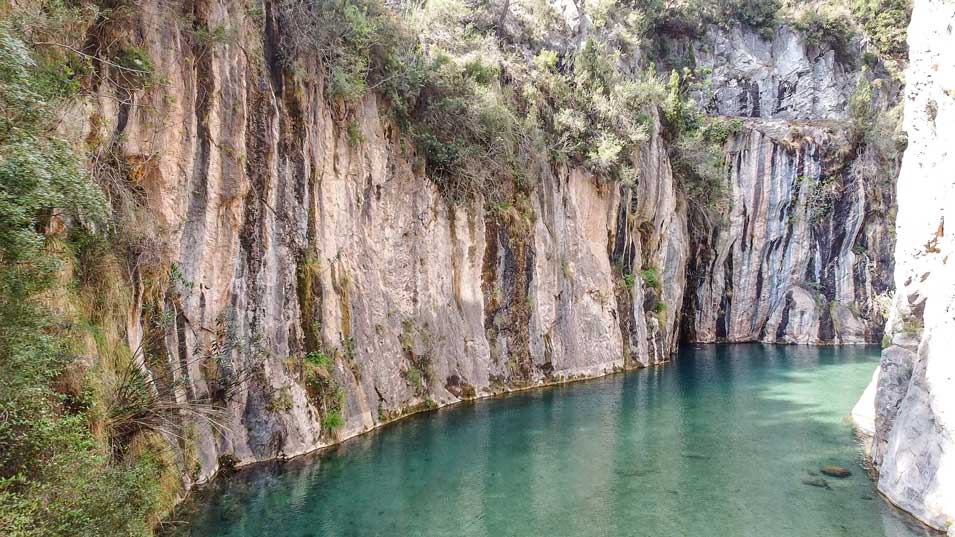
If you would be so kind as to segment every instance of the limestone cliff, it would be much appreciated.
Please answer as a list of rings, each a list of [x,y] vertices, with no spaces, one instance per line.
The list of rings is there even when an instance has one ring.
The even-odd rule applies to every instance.
[[[534,180],[538,187],[512,205],[487,207],[481,198],[465,205],[448,202],[425,174],[408,142],[381,110],[381,102],[372,95],[348,112],[327,104],[318,71],[284,72],[273,59],[279,31],[270,12],[262,20],[248,17],[241,2],[197,2],[192,15],[206,27],[226,27],[238,40],[213,46],[198,42],[179,21],[178,6],[147,2],[131,25],[165,77],[164,84],[123,101],[104,93],[73,111],[81,126],[76,138],[114,139],[144,193],[148,210],[160,223],[174,269],[170,286],[159,296],[140,285],[128,325],[131,349],[146,344],[168,359],[145,364],[159,383],[166,379],[186,385],[179,398],[221,399],[227,410],[220,428],[200,420],[191,427],[182,449],[193,480],[206,480],[226,457],[241,463],[300,454],[373,428],[408,412],[513,389],[663,362],[675,348],[678,317],[660,314],[657,304],[682,304],[687,248],[685,209],[678,199],[658,121],[638,158],[643,174],[638,194],[580,169],[554,165]],[[299,356],[312,352],[331,357],[329,376],[320,380],[335,400],[317,400],[303,380]],[[655,267],[662,283],[622,282],[622,267]],[[322,425],[325,404],[339,405],[344,424],[332,432]],[[216,386],[242,373],[239,392],[220,397]],[[359,135],[347,132],[346,123],[359,126]]]
[[[260,12],[242,2],[201,0],[188,4],[147,1],[132,14],[126,30],[153,58],[164,84],[118,96],[108,85],[72,111],[77,139],[109,140],[159,225],[170,274],[168,286],[158,290],[138,280],[127,330],[130,348],[148,347],[154,359],[142,360],[155,382],[175,385],[176,398],[212,400],[225,407],[222,423],[192,422],[178,442],[188,484],[207,480],[222,465],[298,455],[371,429],[410,412],[505,391],[668,361],[683,328],[686,339],[804,343],[856,343],[880,338],[873,300],[886,290],[889,208],[893,194],[857,165],[857,154],[839,154],[849,100],[861,71],[801,43],[784,27],[768,41],[747,30],[716,34],[702,65],[744,67],[735,43],[741,39],[754,48],[754,59],[786,51],[788,62],[750,69],[746,85],[772,83],[772,88],[736,92],[743,79],[727,71],[717,72],[712,112],[748,117],[726,143],[731,206],[706,237],[690,229],[691,215],[670,166],[669,148],[656,112],[648,114],[649,137],[636,156],[640,179],[630,188],[569,164],[550,163],[535,172],[530,191],[516,193],[509,203],[451,202],[428,176],[405,133],[388,117],[386,101],[370,93],[354,106],[331,105],[316,61],[305,61],[298,70],[283,68],[278,51],[283,32],[268,1]],[[310,382],[304,372],[308,358],[329,361]],[[774,106],[755,105],[756,94],[780,93]],[[230,39],[209,40],[209,28],[221,28]],[[331,407],[343,423],[327,426]],[[237,384],[238,391],[220,394],[222,384]]]
[[[728,140],[725,149],[731,208],[695,227],[684,313],[684,338],[705,343],[718,341],[817,344],[877,343],[883,335],[884,305],[891,291],[895,159],[862,141],[859,129],[874,130],[875,125],[852,126],[860,105],[887,115],[900,87],[886,73],[862,69],[833,49],[811,44],[799,33],[784,25],[767,38],[741,28],[711,28],[703,39],[683,44],[684,52],[711,75],[695,97],[713,114],[743,118],[738,132]],[[872,94],[859,90],[876,83]]]
[[[898,203],[895,284],[897,289],[887,328],[891,344],[883,351],[881,365],[868,390],[852,413],[860,429],[870,435],[870,453],[878,478],[878,489],[893,502],[938,529],[955,528],[955,398],[952,350],[955,346],[955,272],[949,264],[955,247],[951,232],[946,229],[946,218],[955,204],[955,154],[951,153],[955,136],[955,50],[951,46],[955,24],[955,4],[945,0],[916,0],[908,36],[910,63],[907,75],[904,123],[909,139],[898,181]]]
[[[883,320],[880,304],[889,291],[892,240],[889,227],[893,191],[888,177],[866,174],[863,155],[847,165],[845,155],[837,154],[848,144],[846,132],[837,123],[752,119],[726,144],[733,208],[706,230],[702,239],[694,243],[693,277],[686,310],[687,337],[696,341],[761,341],[771,343],[834,344],[879,342]]]

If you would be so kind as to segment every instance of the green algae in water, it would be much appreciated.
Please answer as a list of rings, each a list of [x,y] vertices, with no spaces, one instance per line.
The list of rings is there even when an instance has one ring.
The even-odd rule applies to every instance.
[[[878,348],[822,348],[751,345],[686,347],[671,365],[469,404],[410,418],[380,431],[352,440],[318,457],[261,465],[215,481],[210,487],[192,497],[179,515],[186,521],[172,533],[199,537],[437,536],[825,536],[904,537],[929,533],[882,501],[861,465],[861,453],[846,417],[878,364]],[[826,464],[851,468],[848,479],[827,478],[817,471]],[[805,483],[824,478],[828,488]]]

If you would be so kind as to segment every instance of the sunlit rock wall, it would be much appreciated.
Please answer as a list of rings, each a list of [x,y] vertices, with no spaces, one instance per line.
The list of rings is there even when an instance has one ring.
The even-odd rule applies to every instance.
[[[830,212],[819,220],[808,215],[809,184],[826,176],[838,129],[751,121],[728,144],[733,209],[704,236],[690,229],[688,210],[673,177],[659,118],[651,111],[650,137],[636,156],[640,180],[630,189],[579,169],[551,163],[528,171],[530,188],[497,205],[479,198],[452,204],[428,177],[411,144],[389,118],[386,105],[371,94],[352,106],[328,104],[317,66],[306,61],[292,69],[282,68],[279,52],[282,31],[269,7],[252,17],[245,2],[200,0],[187,5],[149,0],[131,12],[128,31],[142,41],[164,83],[129,95],[113,95],[107,86],[72,112],[79,140],[110,140],[128,165],[166,248],[169,279],[165,287],[137,280],[126,332],[132,349],[147,342],[144,363],[157,382],[172,382],[181,400],[211,400],[227,408],[216,424],[202,420],[188,423],[177,443],[188,483],[207,480],[224,461],[244,463],[295,455],[343,440],[414,411],[506,391],[660,363],[670,358],[682,330],[686,288],[692,303],[690,338],[803,342],[855,342],[877,336],[868,323],[867,300],[884,289],[871,267],[881,267],[885,238],[879,234],[878,205],[856,174],[840,174]],[[330,356],[331,366],[316,380],[341,408],[342,426],[323,425],[331,410],[306,385],[302,358],[318,351]],[[200,40],[195,29],[221,28],[234,38],[211,42]],[[828,117],[829,111],[813,109],[807,117]],[[235,392],[221,393],[221,385],[235,382]]]
[[[213,400],[228,407],[216,425],[201,419],[189,425],[179,443],[188,481],[204,481],[226,460],[242,463],[300,454],[368,430],[410,412],[474,397],[667,361],[675,348],[688,247],[684,208],[678,198],[658,120],[654,118],[650,139],[636,157],[641,171],[640,184],[632,191],[578,169],[547,165],[528,179],[533,186],[506,204],[450,203],[426,175],[421,161],[373,94],[349,108],[328,105],[315,64],[282,70],[277,50],[282,31],[268,8],[260,18],[250,17],[245,2],[198,1],[187,7],[196,27],[225,28],[235,40],[201,43],[181,20],[177,3],[147,2],[133,12],[129,30],[140,36],[164,83],[119,100],[106,89],[77,109],[79,139],[109,139],[135,170],[151,218],[160,224],[173,276],[164,290],[136,288],[137,307],[129,314],[128,338],[133,349],[148,339],[146,365],[155,378],[176,382],[180,399]],[[317,381],[332,401],[341,400],[342,427],[323,426],[330,410],[306,388],[302,360],[310,352],[325,352],[333,364]],[[661,283],[624,280],[625,271],[656,270]],[[221,394],[218,387],[239,380],[235,393]],[[360,141],[348,136],[348,123],[359,127]]]
[[[955,3],[945,0],[916,0],[908,35],[910,65],[907,75],[904,125],[909,139],[898,181],[897,245],[895,251],[895,284],[897,289],[887,329],[892,341],[883,352],[879,372],[852,414],[862,430],[873,434],[869,451],[878,474],[878,488],[891,501],[931,525],[941,529],[955,528],[955,329],[955,244],[950,214],[955,206],[955,46]]]
[[[700,92],[701,104],[712,113],[720,115],[790,119],[836,119],[845,117],[849,99],[855,88],[860,73],[850,58],[842,57],[831,47],[810,44],[801,33],[785,25],[781,25],[768,36],[740,26],[724,29],[711,27],[704,38],[693,43],[690,49],[697,66],[711,69],[710,82],[712,90]],[[857,53],[857,49],[845,52]]]

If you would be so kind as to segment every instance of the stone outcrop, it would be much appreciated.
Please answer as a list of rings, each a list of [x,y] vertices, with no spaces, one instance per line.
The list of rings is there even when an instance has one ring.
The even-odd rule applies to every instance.
[[[848,59],[839,57],[839,52],[830,47],[810,44],[801,33],[786,25],[781,25],[767,38],[760,33],[737,26],[728,29],[710,28],[705,37],[692,43],[689,48],[697,66],[712,70],[709,80],[712,90],[699,93],[700,103],[711,112],[719,115],[790,119],[840,119],[846,116],[849,101],[858,80],[859,72]]]
[[[955,138],[955,49],[946,45],[955,41],[955,4],[945,0],[916,0],[908,36],[910,64],[907,75],[904,123],[909,141],[898,182],[897,241],[895,251],[895,297],[887,327],[889,346],[883,351],[881,365],[871,385],[853,413],[861,431],[871,434],[869,452],[878,475],[878,489],[894,503],[938,529],[955,529],[955,460],[955,360],[951,360],[955,342],[955,271],[952,266],[955,247],[949,214],[955,205],[955,154],[952,149]]]

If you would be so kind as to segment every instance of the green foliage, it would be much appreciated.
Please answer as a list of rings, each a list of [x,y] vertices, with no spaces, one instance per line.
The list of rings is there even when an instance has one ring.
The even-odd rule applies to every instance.
[[[833,211],[836,199],[838,195],[836,181],[831,177],[822,177],[802,176],[798,178],[800,184],[800,188],[805,190],[805,201],[807,213],[811,223],[815,224],[821,222],[830,217]]]
[[[635,284],[636,280],[635,276],[630,273],[623,275],[624,286],[629,290],[633,288]]]
[[[406,62],[415,58],[414,39],[404,31],[383,3],[372,0],[282,0],[277,6],[283,27],[281,46],[285,61],[290,64],[300,57],[317,54],[326,71],[326,88],[328,97],[334,100],[351,101],[359,99],[372,87],[378,87],[387,82],[389,87],[396,88],[403,82],[413,84],[414,74]],[[392,80],[406,75],[410,80]]]
[[[327,98],[347,104],[360,98],[372,89],[387,100],[396,121],[414,142],[418,155],[424,158],[429,175],[451,199],[466,199],[476,194],[502,199],[507,191],[526,187],[527,168],[537,162],[554,160],[586,165],[603,176],[635,180],[631,157],[635,148],[648,139],[652,118],[646,111],[664,95],[654,73],[629,73],[618,46],[590,38],[579,51],[562,58],[553,50],[539,49],[531,65],[517,55],[487,45],[498,37],[474,21],[496,18],[484,7],[450,1],[439,6],[409,8],[404,18],[422,26],[422,35],[415,35],[378,0],[325,0],[311,3],[283,0],[279,10],[288,33],[282,47],[288,61],[317,52],[325,69]]]
[[[432,378],[431,362],[428,352],[430,348],[430,336],[426,330],[417,326],[412,319],[405,319],[402,323],[403,330],[400,339],[401,346],[409,362],[402,375],[406,381],[414,390],[416,395],[425,395],[428,391]],[[415,352],[416,341],[420,341],[421,346],[425,348],[425,353]]]
[[[902,321],[901,328],[901,332],[909,335],[913,335],[917,336],[921,334],[923,330],[923,322],[922,318],[912,315],[907,315]]]
[[[412,365],[406,370],[405,375],[405,379],[414,387],[416,391],[421,391],[424,387],[423,379],[423,375],[420,370],[416,367]]]
[[[654,306],[653,313],[657,319],[661,324],[666,323],[667,317],[667,310],[668,312],[667,304],[661,300],[658,300]]]
[[[105,223],[107,213],[102,193],[82,170],[77,156],[66,142],[55,137],[56,108],[79,87],[73,67],[80,64],[60,51],[40,53],[27,46],[19,33],[41,25],[51,33],[60,24],[76,23],[80,13],[57,2],[46,2],[38,20],[20,20],[18,28],[0,21],[0,327],[0,416],[0,533],[17,537],[56,535],[149,535],[157,512],[165,507],[163,474],[173,471],[162,442],[146,442],[141,434],[136,444],[108,445],[116,415],[96,391],[82,380],[74,355],[75,341],[83,326],[72,317],[46,309],[54,285],[61,286],[63,263],[77,262],[76,275],[80,286],[96,278],[88,265],[96,242],[82,225]],[[54,217],[69,222],[75,231],[67,244],[47,239],[43,232]],[[130,50],[116,59],[123,67],[144,62],[140,51]],[[104,438],[94,434],[89,425],[95,421],[104,427]],[[74,250],[86,256],[75,262],[69,254]]]
[[[311,351],[306,354],[305,358],[305,362],[311,366],[324,369],[324,370],[329,371],[332,364],[331,358],[323,351]]]
[[[872,106],[872,88],[867,76],[868,72],[864,67],[856,87],[848,103],[853,132],[855,136],[860,137],[864,135],[865,130],[869,128],[875,117],[875,112]]]
[[[769,38],[778,23],[778,14],[782,6],[779,0],[733,0],[723,3],[723,17],[734,19],[750,27],[762,30],[763,36]]]
[[[76,157],[65,142],[47,134],[55,118],[52,111],[56,103],[64,97],[61,86],[36,70],[37,63],[24,44],[4,27],[0,25],[0,102],[3,106],[0,115],[0,254],[5,262],[11,263],[22,257],[32,257],[42,245],[43,239],[40,230],[53,214],[54,209],[70,216],[101,222],[105,214],[105,204],[99,191],[81,172]]]
[[[115,63],[127,70],[136,72],[144,76],[147,76],[154,72],[153,63],[147,51],[141,47],[134,47],[130,46],[120,50],[115,59]]]
[[[652,68],[644,72],[632,72],[625,66],[620,49],[609,43],[591,38],[575,54],[566,56],[563,62],[571,68],[557,71],[557,56],[550,51],[541,51],[534,60],[535,70],[524,82],[523,93],[537,121],[536,134],[549,151],[542,158],[586,166],[596,173],[634,186],[638,176],[633,159],[636,150],[649,139],[653,121],[651,110],[662,99],[663,91]]]
[[[676,179],[691,208],[699,215],[708,220],[709,214],[725,210],[729,203],[729,197],[725,166],[724,145],[730,135],[737,133],[743,126],[739,119],[728,120],[724,118],[706,116],[694,103],[687,101],[686,92],[696,80],[695,74],[687,69],[682,75],[674,70],[671,74],[667,87],[667,96],[663,104],[665,127],[664,133],[671,142],[670,153],[671,162]]]
[[[332,432],[344,426],[345,422],[342,413],[340,409],[332,409],[322,418],[322,428],[327,432]]]
[[[82,78],[90,72],[87,59],[61,48],[33,50],[23,36],[56,35],[60,41],[69,41],[69,28],[82,27],[96,11],[48,0],[35,11],[27,9],[0,23],[0,326],[0,416],[0,533],[17,537],[56,535],[150,535],[158,513],[168,507],[179,481],[170,485],[164,478],[177,472],[167,445],[154,433],[141,432],[133,438],[123,428],[138,402],[149,401],[132,381],[124,397],[106,387],[120,382],[115,365],[97,356],[96,383],[84,377],[84,362],[75,358],[91,332],[98,352],[111,341],[92,323],[102,321],[117,297],[85,290],[108,276],[111,253],[102,235],[91,230],[106,228],[108,210],[102,192],[94,185],[71,146],[57,137],[57,109],[80,88]],[[129,79],[145,80],[153,67],[143,49],[125,48],[110,60]],[[68,237],[48,238],[44,233],[55,219],[69,224],[71,232]],[[62,302],[88,300],[93,310],[86,320]],[[72,266],[75,285],[61,293]],[[50,300],[59,300],[56,311],[48,307]],[[116,349],[117,354],[129,357],[129,349]],[[114,289],[122,289],[120,282],[110,281]]]
[[[906,144],[905,136],[901,129],[901,106],[886,110],[878,110],[873,104],[873,84],[883,83],[878,79],[870,82],[870,74],[867,68],[863,68],[856,87],[848,103],[851,123],[851,133],[853,143],[863,143],[873,148],[875,152],[883,161],[890,162],[898,160]]]
[[[637,0],[633,4],[648,19],[645,23],[646,33],[660,45],[665,38],[680,35],[695,37],[702,35],[707,25],[713,24],[725,27],[729,27],[740,24],[755,29],[765,38],[769,39],[780,21],[780,12],[783,6],[780,0]]]
[[[344,424],[343,411],[345,404],[345,394],[340,381],[334,370],[334,364],[341,355],[341,351],[336,350],[333,357],[323,350],[307,352],[300,360],[302,379],[311,401],[317,407],[323,416],[322,420],[323,430],[328,433],[332,433]]]
[[[651,267],[641,270],[640,273],[641,279],[650,287],[655,289],[659,289],[661,285],[657,270]]]
[[[115,464],[95,451],[95,441],[85,431],[86,423],[74,423],[61,419],[46,432],[49,436],[48,450],[56,450],[55,454],[35,460],[35,464],[43,464],[42,479],[34,480],[20,476],[0,478],[0,527],[5,535],[12,537],[44,537],[52,535],[89,536],[106,535],[152,536],[150,521],[144,514],[157,511],[162,492],[157,477],[165,463],[152,455],[142,456],[136,462]]]
[[[203,48],[207,48],[219,44],[224,44],[233,40],[234,36],[222,25],[218,25],[212,28],[203,27],[195,28],[193,24],[189,24],[188,30],[196,44]],[[151,71],[151,63],[144,63],[150,67],[146,71]],[[253,8],[249,16],[254,16],[255,12]]]
[[[154,64],[148,52],[145,48],[129,45],[120,47],[119,43],[112,47],[112,56],[109,66],[113,74],[106,79],[117,88],[122,90],[126,94],[126,98],[131,98],[133,92],[149,87],[156,82],[156,76]],[[110,50],[103,50],[104,54],[109,54]]]
[[[364,140],[364,136],[362,133],[360,125],[356,121],[352,120],[347,123],[346,132],[349,145],[354,146],[360,145]]]
[[[855,32],[855,26],[850,18],[847,10],[841,9],[836,5],[825,4],[817,6],[808,6],[798,13],[791,21],[794,27],[802,32],[808,44],[823,47],[832,48],[836,53],[838,58],[848,58],[849,43]]]
[[[898,58],[906,57],[907,49],[905,39],[912,8],[911,0],[854,0],[852,7],[853,14],[859,19],[864,30],[874,46],[882,55]]]

